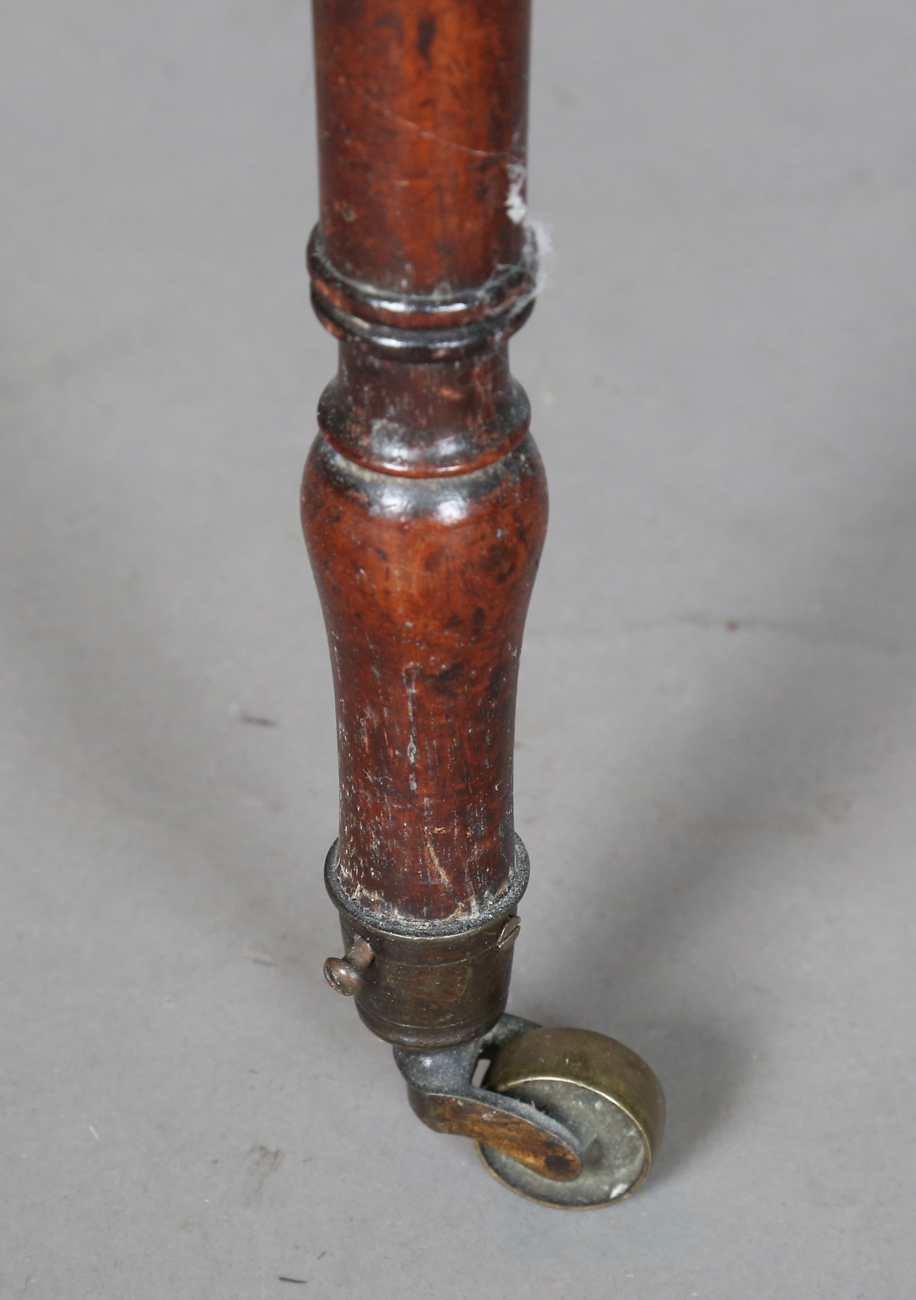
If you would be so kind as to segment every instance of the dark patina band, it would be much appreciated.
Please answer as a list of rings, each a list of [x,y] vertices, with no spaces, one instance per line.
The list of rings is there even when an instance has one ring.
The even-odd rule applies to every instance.
[[[338,874],[337,839],[332,845],[325,860],[324,877],[327,890],[338,909],[362,928],[383,935],[414,941],[439,941],[469,934],[485,928],[514,913],[527,887],[530,869],[529,857],[522,839],[516,833],[514,862],[505,888],[493,897],[483,899],[473,913],[442,920],[401,919],[382,915],[364,908],[346,893]]]
[[[534,307],[537,284],[537,259],[534,238],[528,239],[522,261],[501,270],[482,285],[458,292],[429,295],[399,294],[348,277],[328,259],[319,225],[314,228],[307,249],[307,264],[312,283],[311,303],[322,324],[338,338],[356,340],[383,356],[413,362],[456,359],[469,354],[495,340],[508,337],[524,324]]]

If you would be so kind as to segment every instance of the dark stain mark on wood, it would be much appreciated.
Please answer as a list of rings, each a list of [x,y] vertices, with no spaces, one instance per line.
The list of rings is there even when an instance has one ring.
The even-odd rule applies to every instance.
[[[430,59],[430,50],[436,34],[436,20],[434,16],[428,15],[418,21],[417,30],[416,47],[422,58],[428,63]]]

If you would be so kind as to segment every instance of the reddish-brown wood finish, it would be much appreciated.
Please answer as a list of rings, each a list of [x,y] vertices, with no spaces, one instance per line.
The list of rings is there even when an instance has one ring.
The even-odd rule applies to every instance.
[[[472,913],[506,885],[514,857],[512,756],[517,669],[524,619],[546,524],[544,480],[537,454],[529,439],[508,456],[470,474],[430,480],[376,474],[349,461],[320,440],[309,461],[304,490],[308,541],[328,626],[336,688],[341,787],[340,874],[356,901],[371,910],[425,920]]]
[[[546,528],[546,486],[523,391],[509,375],[506,338],[525,319],[533,301],[533,256],[523,216],[528,0],[314,0],[321,160],[321,223],[310,250],[314,302],[324,322],[341,340],[339,373],[321,399],[318,434],[302,485],[304,528],[329,634],[337,705],[341,800],[338,878],[347,895],[369,914],[397,921],[466,920],[470,926],[506,888],[514,857],[512,759],[518,663],[524,620]]]
[[[518,0],[314,0],[314,19],[321,190],[321,225],[331,261],[346,275],[393,291],[428,294],[447,285],[452,291],[483,284],[497,269],[519,260],[525,234],[505,206],[508,193],[524,183],[526,159],[529,2]]]

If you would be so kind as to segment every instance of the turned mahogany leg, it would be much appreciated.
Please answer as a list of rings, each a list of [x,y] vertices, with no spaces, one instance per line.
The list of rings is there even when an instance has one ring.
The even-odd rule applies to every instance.
[[[323,324],[339,339],[339,370],[319,402],[319,432],[306,465],[302,498],[305,535],[327,625],[336,694],[340,785],[340,831],[326,862],[327,887],[340,912],[346,954],[325,964],[329,984],[351,996],[368,1028],[394,1045],[414,1109],[429,1126],[477,1138],[492,1169],[516,1190],[554,1204],[604,1204],[630,1191],[644,1177],[661,1130],[662,1094],[647,1067],[618,1043],[583,1031],[545,1030],[504,1015],[519,903],[529,866],[513,824],[513,740],[518,661],[526,612],[547,526],[546,482],[529,426],[528,398],[509,372],[507,341],[535,304],[536,249],[525,208],[529,0],[314,0],[321,210],[308,252],[313,304]],[[581,1162],[596,1137],[629,1152],[593,1186]],[[487,1086],[475,1089],[470,1077],[481,1054],[493,1060]],[[616,1116],[611,1131],[600,1128],[605,1108]]]

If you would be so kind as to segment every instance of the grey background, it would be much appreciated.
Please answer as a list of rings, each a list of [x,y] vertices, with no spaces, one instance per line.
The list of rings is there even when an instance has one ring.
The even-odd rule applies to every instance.
[[[528,1297],[872,1300],[912,1296],[916,674],[914,53],[916,12],[910,0],[540,0],[535,13],[531,211],[552,226],[557,256],[537,313],[512,348],[551,478],[552,526],[523,652],[517,780],[518,825],[534,861],[511,1004],[519,1014],[619,1035],[652,1062],[669,1093],[670,1128],[654,1177],[633,1201],[592,1214],[553,1213],[510,1195],[485,1174],[467,1143],[426,1132],[410,1114],[388,1052],[324,986],[319,967],[339,942],[319,870],[336,821],[333,715],[326,645],[296,518],[297,484],[335,347],[310,317],[301,251],[317,208],[307,7],[287,0],[3,0],[2,107],[2,787],[2,1232],[0,1296],[139,1300],[286,1297]]]

